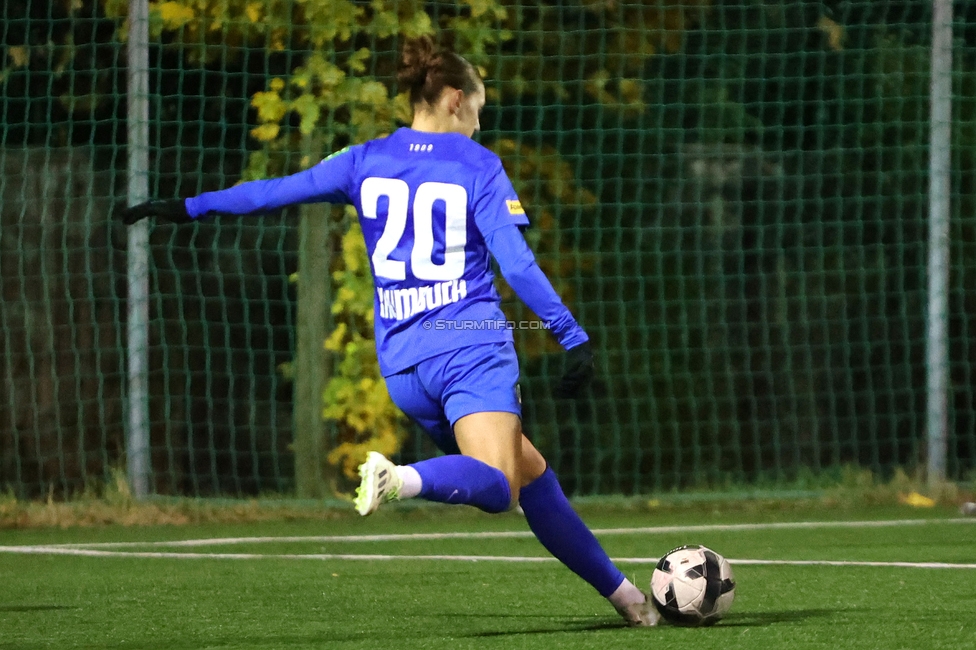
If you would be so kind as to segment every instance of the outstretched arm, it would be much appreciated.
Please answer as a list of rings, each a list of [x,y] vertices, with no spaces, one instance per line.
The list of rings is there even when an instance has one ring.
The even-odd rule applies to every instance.
[[[185,200],[186,210],[192,219],[214,214],[251,215],[269,213],[290,205],[317,202],[344,203],[348,201],[344,183],[335,182],[346,178],[346,170],[331,163],[334,159],[317,164],[311,168],[286,177],[247,182],[224,190],[204,193]]]
[[[255,215],[273,212],[289,205],[314,202],[346,203],[350,202],[348,188],[354,171],[355,153],[347,149],[332,155],[313,167],[286,177],[248,182],[223,190],[204,193],[192,198],[171,200],[153,200],[126,209],[123,213],[124,222],[130,225],[143,218],[151,216],[161,217],[176,223],[184,223],[203,217],[219,214],[242,215]]]

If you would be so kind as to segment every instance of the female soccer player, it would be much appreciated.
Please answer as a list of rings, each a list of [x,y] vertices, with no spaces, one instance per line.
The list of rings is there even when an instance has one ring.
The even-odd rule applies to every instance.
[[[529,222],[498,157],[472,140],[485,99],[484,84],[476,69],[462,57],[424,37],[404,44],[398,82],[409,91],[414,110],[413,124],[382,138],[336,152],[314,167],[288,177],[253,182],[183,200],[146,202],[125,211],[126,224],[151,215],[182,223],[217,214],[255,215],[305,201],[353,204],[358,212],[375,282],[375,337],[380,368],[394,403],[425,429],[445,455],[401,467],[372,451],[360,469],[361,482],[354,504],[361,515],[371,514],[385,501],[418,497],[437,502],[471,505],[493,514],[520,504],[530,528],[545,548],[610,601],[631,626],[656,625],[659,616],[649,600],[615,566],[571,506],[543,456],[521,432],[517,358],[494,285],[489,255],[495,258],[506,280],[567,350],[566,371],[556,390],[560,396],[573,396],[588,382],[594,365],[588,339],[536,263],[521,231]]]

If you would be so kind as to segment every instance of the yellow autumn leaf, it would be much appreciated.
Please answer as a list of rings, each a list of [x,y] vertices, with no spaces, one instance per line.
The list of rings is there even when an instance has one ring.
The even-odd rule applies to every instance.
[[[352,72],[358,74],[362,74],[366,72],[367,68],[367,63],[372,56],[371,51],[367,48],[364,47],[359,49],[351,55],[346,62],[346,67]]]
[[[190,7],[173,1],[168,1],[158,5],[156,10],[163,24],[166,29],[174,30],[184,26],[195,18],[194,10]]]
[[[817,23],[817,27],[826,35],[828,46],[835,51],[839,51],[843,49],[843,42],[845,31],[843,27],[831,19],[825,16],[821,16]]]
[[[288,107],[279,94],[274,91],[259,91],[252,96],[251,104],[258,112],[259,119],[264,122],[280,122],[287,112]]]
[[[128,11],[128,0],[104,0],[103,7],[106,17],[115,18],[126,16]]]
[[[935,500],[924,496],[915,491],[908,494],[899,494],[898,500],[903,504],[915,507],[922,507],[927,508],[934,507],[936,504]]]
[[[337,352],[342,348],[343,340],[346,337],[347,327],[345,323],[339,323],[336,328],[326,339],[324,343],[324,346],[326,350]]]
[[[264,124],[254,128],[250,131],[250,135],[257,140],[264,142],[268,142],[275,139],[278,135],[280,131],[280,126],[277,124]]]
[[[310,135],[318,123],[321,113],[320,107],[313,96],[308,94],[303,94],[291,102],[291,110],[300,116],[300,123],[299,130],[304,135]]]
[[[430,17],[425,11],[417,11],[411,18],[401,21],[400,26],[400,30],[405,38],[413,38],[427,34],[431,34],[435,31]]]
[[[338,294],[337,299],[343,302],[348,302],[355,298],[355,292],[347,286],[343,286],[338,290]]]
[[[7,55],[13,63],[13,67],[25,67],[29,62],[30,57],[28,48],[23,46],[13,46],[7,48]]]
[[[476,18],[481,17],[487,13],[494,3],[489,0],[466,0],[463,2],[471,8],[471,17]]]
[[[637,104],[642,101],[643,89],[643,85],[639,80],[631,79],[621,79],[618,85],[620,92],[620,96],[624,103],[631,104]]]

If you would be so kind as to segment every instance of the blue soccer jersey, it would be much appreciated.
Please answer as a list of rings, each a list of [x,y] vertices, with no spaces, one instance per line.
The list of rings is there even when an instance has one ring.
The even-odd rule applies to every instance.
[[[187,211],[194,218],[212,214],[258,214],[305,202],[352,203],[358,212],[375,285],[375,338],[382,375],[394,374],[441,353],[471,345],[512,341],[512,332],[506,327],[490,263],[491,254],[516,293],[543,321],[566,349],[587,341],[587,337],[539,269],[519,230],[530,223],[498,157],[466,136],[454,133],[426,133],[402,127],[390,136],[348,148],[329,157],[311,169],[283,178],[251,182],[186,200]]]

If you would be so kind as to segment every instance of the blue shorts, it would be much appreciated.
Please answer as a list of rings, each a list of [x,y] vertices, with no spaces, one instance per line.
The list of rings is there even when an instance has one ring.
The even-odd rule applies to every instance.
[[[394,403],[406,414],[423,427],[442,451],[448,454],[460,453],[453,432],[453,424],[462,417],[475,413],[493,411],[510,412],[522,417],[518,390],[519,368],[514,346],[510,341],[469,346],[450,351],[425,360],[404,371],[385,377],[387,388]]]

